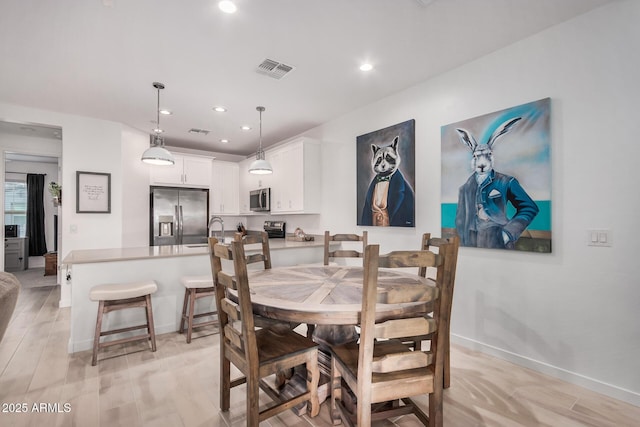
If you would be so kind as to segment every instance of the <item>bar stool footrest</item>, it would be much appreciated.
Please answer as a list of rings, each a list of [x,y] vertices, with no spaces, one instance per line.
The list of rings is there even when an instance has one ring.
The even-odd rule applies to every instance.
[[[133,337],[124,338],[116,340],[104,342],[99,343],[99,348],[102,348],[114,345],[119,344],[141,340],[147,340],[151,338],[151,334],[143,334],[145,335],[141,335]]]
[[[140,329],[146,329],[149,327],[145,324],[142,325],[124,328],[101,332],[100,335],[101,337],[104,336],[120,333],[127,332]]]

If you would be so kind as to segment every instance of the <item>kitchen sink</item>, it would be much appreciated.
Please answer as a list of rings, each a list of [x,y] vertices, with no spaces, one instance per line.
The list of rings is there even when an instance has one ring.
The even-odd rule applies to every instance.
[[[205,243],[201,244],[187,244],[183,246],[186,246],[188,248],[197,248],[208,247],[208,243]],[[220,243],[224,244],[228,244],[232,242],[233,240],[233,238],[226,238]]]

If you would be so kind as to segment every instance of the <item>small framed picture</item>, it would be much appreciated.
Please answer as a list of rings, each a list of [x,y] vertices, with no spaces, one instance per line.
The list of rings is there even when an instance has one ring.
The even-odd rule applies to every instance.
[[[111,173],[104,173],[77,171],[76,176],[76,213],[111,213],[110,181]]]

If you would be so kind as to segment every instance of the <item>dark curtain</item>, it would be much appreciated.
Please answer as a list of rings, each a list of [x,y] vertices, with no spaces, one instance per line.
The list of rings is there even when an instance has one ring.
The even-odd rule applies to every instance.
[[[27,202],[26,225],[26,237],[28,237],[29,249],[29,256],[40,256],[47,253],[45,234],[45,219],[43,198],[44,194],[44,189],[45,175],[41,174],[27,174]]]

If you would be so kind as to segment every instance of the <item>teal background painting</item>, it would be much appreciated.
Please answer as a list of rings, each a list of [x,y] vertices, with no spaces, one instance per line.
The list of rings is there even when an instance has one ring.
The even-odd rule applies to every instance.
[[[493,156],[493,168],[496,172],[515,177],[529,197],[537,204],[539,211],[514,245],[516,250],[544,252],[551,252],[552,222],[551,167],[550,112],[551,98],[545,98],[540,100],[497,111],[446,125],[441,127],[441,168],[442,172],[441,189],[441,223],[443,236],[457,233],[455,221],[460,189],[474,173],[471,164],[472,150],[462,142],[458,129],[463,129],[476,138],[478,145],[486,144],[495,130],[505,121],[520,117],[520,121],[492,146]],[[506,212],[507,218],[512,218],[516,209],[508,202]]]

